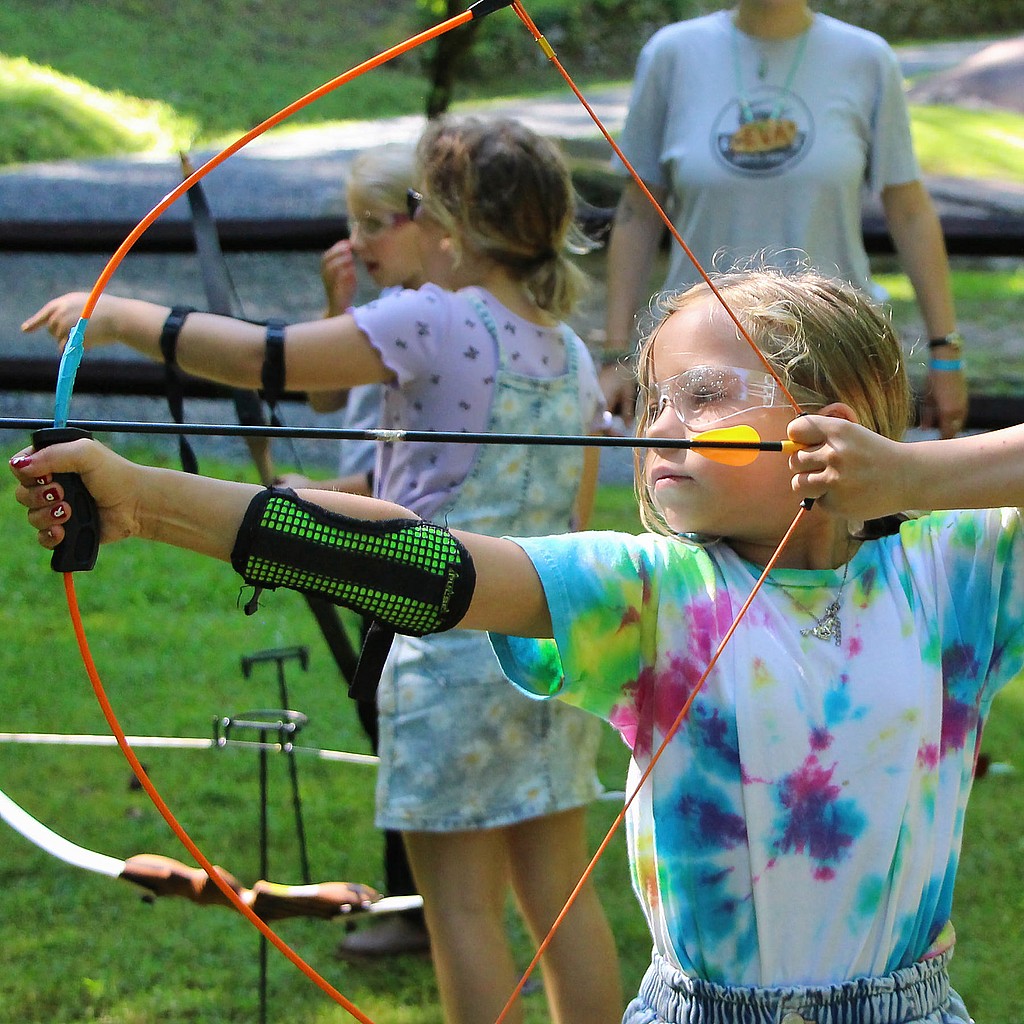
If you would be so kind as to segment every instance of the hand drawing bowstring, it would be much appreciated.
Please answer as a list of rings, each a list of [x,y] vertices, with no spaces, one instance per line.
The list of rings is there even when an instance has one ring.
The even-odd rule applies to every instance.
[[[121,262],[144,232],[193,185],[256,138],[310,104],[357,77],[445,33],[510,5],[584,108],[703,279],[762,364],[779,385],[796,414],[801,410],[780,376],[759,348],[597,116],[519,0],[478,0],[464,12],[410,38],[324,84],[278,111],[206,162],[166,195],[134,228],[107,263],[90,292],[80,318],[69,337],[60,363],[55,400],[55,425],[65,426],[76,372],[83,353],[85,331],[98,300]],[[238,897],[187,833],[150,780],[131,747],[101,681],[87,642],[71,571],[63,576],[69,612],[85,669],[105,719],[122,752],[152,802],[180,842],[222,891],[226,899],[280,952],[325,993],[362,1024],[374,1022],[307,963]],[[804,502],[672,724],[549,931],[495,1023],[502,1024],[553,937],[623,821],[626,813],[684,720],[703,685],[811,503]]]

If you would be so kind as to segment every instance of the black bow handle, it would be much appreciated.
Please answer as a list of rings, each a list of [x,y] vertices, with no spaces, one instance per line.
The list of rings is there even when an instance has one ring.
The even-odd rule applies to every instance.
[[[95,501],[77,473],[59,473],[53,475],[54,481],[60,484],[63,490],[65,502],[70,506],[72,514],[64,524],[65,536],[61,543],[53,550],[50,564],[53,570],[62,573],[91,570],[95,565],[98,553],[100,530],[99,514]],[[92,434],[84,429],[68,427],[48,427],[33,432],[33,446],[37,451],[55,444],[63,443],[83,438],[92,438]]]

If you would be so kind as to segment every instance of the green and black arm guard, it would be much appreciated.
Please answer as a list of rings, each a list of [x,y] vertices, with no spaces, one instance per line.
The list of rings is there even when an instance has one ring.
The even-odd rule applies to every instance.
[[[289,489],[266,489],[252,500],[242,521],[230,559],[235,570],[257,590],[283,587],[326,599],[376,620],[394,632],[416,637],[453,628],[467,613],[475,586],[475,569],[469,552],[446,528],[420,520],[404,519],[369,521],[347,517],[303,500]]]

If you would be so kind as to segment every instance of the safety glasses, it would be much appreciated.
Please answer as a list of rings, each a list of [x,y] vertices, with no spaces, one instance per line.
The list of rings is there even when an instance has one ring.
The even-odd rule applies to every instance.
[[[349,218],[349,230],[351,235],[358,232],[364,240],[371,241],[377,238],[391,228],[407,223],[412,219],[411,215],[404,213],[375,214],[366,212],[358,216]]]
[[[723,365],[700,365],[647,387],[647,425],[651,425],[668,405],[679,419],[690,430],[703,430],[722,421],[762,408],[791,407],[791,403],[777,380],[767,372]],[[791,394],[801,407],[820,407],[828,403],[823,397],[812,390],[796,385],[788,385]]]

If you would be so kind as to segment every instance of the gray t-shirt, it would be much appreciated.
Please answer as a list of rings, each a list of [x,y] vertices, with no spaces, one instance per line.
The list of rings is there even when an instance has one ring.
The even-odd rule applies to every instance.
[[[779,43],[757,39],[735,29],[730,12],[723,11],[664,27],[641,50],[621,146],[629,161],[647,183],[667,187],[671,198],[668,212],[686,242],[705,268],[724,270],[763,253],[770,263],[787,265],[806,260],[819,271],[869,288],[869,269],[861,232],[862,190],[875,191],[919,179],[900,70],[894,52],[879,36],[819,13],[807,33]],[[666,287],[679,288],[699,279],[686,254],[674,243]]]

